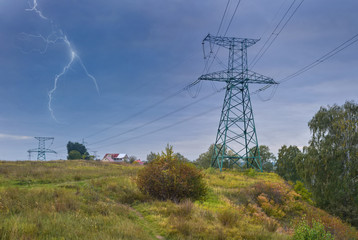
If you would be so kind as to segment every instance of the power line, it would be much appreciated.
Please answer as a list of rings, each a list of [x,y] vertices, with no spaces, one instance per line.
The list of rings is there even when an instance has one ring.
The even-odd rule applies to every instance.
[[[99,134],[127,121],[136,117],[152,109],[166,101],[176,96],[177,96],[183,92],[188,91],[188,89],[189,89],[199,83],[199,80],[196,80],[176,92],[168,96],[141,110],[131,115],[124,119],[114,123],[107,127],[97,131],[85,137],[85,138],[89,138]]]
[[[204,112],[202,112],[196,115],[189,117],[169,125],[157,129],[146,133],[144,134],[122,140],[121,141],[110,144],[99,146],[99,148],[107,146],[111,146],[122,143],[130,141],[136,139],[146,136],[151,135],[164,130],[178,125],[191,120],[198,117],[205,115],[211,112],[221,108],[221,106],[216,106],[218,107],[212,108]]]
[[[307,65],[293,73],[283,78],[279,81],[277,82],[281,83],[286,82],[306,72],[320,64],[324,62],[355,43],[358,42],[358,34],[355,34],[355,35],[342,43],[316,60]],[[267,85],[253,92],[252,93],[252,94],[256,94],[261,92],[271,87],[269,86],[271,85]]]
[[[261,101],[265,102],[271,100],[275,94],[278,88],[278,84],[276,85],[275,86],[274,84],[273,89],[267,98],[263,98],[260,94],[260,91],[257,95]],[[266,85],[269,86],[268,88],[272,87],[272,85]],[[251,94],[253,94],[252,92]]]
[[[215,54],[209,66],[208,64],[207,64],[209,60],[207,60],[203,73],[208,73],[210,70],[215,60],[219,62],[218,63],[225,66],[225,67],[227,66],[223,64],[221,60],[217,58],[218,53],[221,47],[219,46],[217,49]],[[241,0],[239,0],[231,17],[228,25],[223,36],[225,37],[226,36],[229,29],[237,12],[239,6],[241,2]],[[210,52],[211,54],[212,52],[212,48]],[[210,57],[212,55],[209,55],[209,59]]]
[[[241,2],[241,0],[239,0],[236,6],[233,14],[230,20],[224,35],[225,37],[230,27],[235,15],[236,15],[236,13]]]
[[[297,11],[304,1],[305,0],[301,0],[301,1],[292,12],[291,14],[284,23],[277,33],[276,32],[276,31],[280,26],[283,21],[286,17],[294,5],[296,1],[297,0],[294,0],[289,7],[272,32],[270,36],[265,42],[264,44],[254,58],[250,66],[252,68],[256,65],[259,60],[260,60],[280,34]]]
[[[212,93],[201,98],[196,101],[179,108],[173,111],[163,115],[159,117],[145,123],[141,125],[127,130],[119,134],[99,140],[87,145],[94,145],[100,143],[105,142],[112,139],[116,138],[125,134],[132,132],[149,125],[153,123],[163,119],[171,115],[181,111],[195,104],[207,99],[208,98],[214,95],[219,92],[220,91]],[[226,88],[222,88],[223,91]]]
[[[274,29],[267,40],[266,40],[264,44],[259,51],[255,56],[252,61],[251,66],[252,67],[256,64],[256,60],[257,60],[264,49],[271,39],[272,36],[275,35],[275,31],[277,30],[281,23],[285,18],[287,14],[288,14],[290,10],[293,6],[296,0],[294,0],[286,11],[285,13],[282,17],[278,23],[275,27]]]
[[[199,87],[194,95],[191,94],[190,90],[193,86],[197,85],[200,81],[201,80],[195,80],[195,81],[189,84],[183,88],[171,95],[149,106],[142,110],[137,112],[122,120],[114,123],[107,127],[97,131],[85,137],[89,138],[99,134],[127,121],[136,117],[152,109],[166,101],[176,96],[185,91],[189,91],[187,92],[193,97],[197,97],[201,89],[201,85]],[[224,21],[228,8],[229,8],[230,0],[228,0],[218,29],[218,33],[220,31]],[[226,29],[225,34],[226,35],[228,30],[229,30],[231,24],[241,2],[241,0],[239,0],[234,11],[234,12]],[[217,60],[219,64],[224,65],[221,60],[217,58],[218,51],[217,51],[213,59],[213,61]],[[212,61],[208,69],[208,59],[205,65],[204,70],[204,72],[207,67],[207,72],[209,71],[211,66],[213,63]],[[210,59],[212,52],[212,51],[211,50],[209,57]],[[205,56],[205,51],[204,53],[204,58]]]
[[[334,56],[340,52],[358,41],[358,34],[357,34],[352,37],[335,48],[318,59],[302,68],[295,72],[282,79],[280,82],[285,82],[305,72],[322,63],[328,59]]]
[[[230,5],[230,0],[228,0],[227,5],[226,3],[226,7],[221,20],[219,27],[217,31],[217,34],[215,35],[219,35],[219,33],[221,29],[225,16],[228,9],[229,3]]]
[[[277,11],[274,15],[274,16],[270,22],[269,26],[271,26],[278,16],[285,4],[288,0],[284,0]],[[262,37],[265,36],[269,29],[270,28],[267,28],[260,37],[259,39],[260,39],[264,38]]]

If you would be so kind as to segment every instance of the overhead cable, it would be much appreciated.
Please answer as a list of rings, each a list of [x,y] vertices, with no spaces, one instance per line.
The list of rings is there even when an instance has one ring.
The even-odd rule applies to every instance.
[[[358,42],[358,34],[356,34],[350,38],[339,45],[316,60],[300,69],[289,75],[281,79],[278,83],[282,83],[290,80],[296,77],[313,68],[329,59],[345,49],[349,47],[355,43]],[[256,94],[270,88],[270,84],[265,86],[251,93],[252,94]]]
[[[218,106],[205,111],[198,114],[184,119],[176,122],[172,124],[165,126],[149,132],[133,137],[122,140],[118,142],[113,143],[104,145],[102,146],[98,146],[100,147],[98,148],[111,146],[123,143],[136,139],[140,138],[157,133],[158,132],[178,125],[191,120],[198,117],[205,115],[218,109],[222,107],[220,106]]]
[[[94,145],[100,143],[105,142],[112,139],[116,138],[125,134],[132,132],[149,125],[153,123],[163,119],[167,117],[183,110],[197,103],[207,99],[212,96],[219,92],[214,92],[201,98],[196,101],[186,105],[168,113],[161,116],[145,123],[133,128],[127,130],[121,133],[102,139],[87,145]],[[223,91],[226,88],[222,88]]]
[[[271,46],[292,18],[295,14],[304,1],[305,0],[301,0],[301,1],[292,12],[290,16],[285,21],[281,27],[281,25],[283,21],[286,17],[294,5],[296,1],[297,0],[294,0],[289,7],[272,32],[270,36],[265,42],[264,44],[254,58],[250,66],[252,69],[263,56]],[[278,32],[275,31],[279,30],[278,31]]]

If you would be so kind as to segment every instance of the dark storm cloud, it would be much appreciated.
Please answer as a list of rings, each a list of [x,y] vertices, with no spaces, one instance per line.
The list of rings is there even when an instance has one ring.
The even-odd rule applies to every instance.
[[[201,75],[204,65],[201,42],[207,33],[216,34],[227,1],[134,0],[116,1],[78,1],[70,0],[56,1],[38,0],[38,9],[53,22],[46,22],[33,12],[24,11],[29,6],[27,1],[17,1],[5,0],[0,2],[0,70],[2,74],[0,93],[0,109],[3,114],[0,119],[0,134],[7,136],[28,136],[47,135],[55,137],[55,144],[60,153],[59,157],[65,158],[65,145],[68,140],[78,141],[96,131],[101,130],[131,115],[172,94]],[[260,143],[268,145],[275,151],[283,144],[306,145],[309,135],[307,122],[322,105],[342,104],[345,100],[358,99],[354,89],[358,89],[356,65],[358,48],[356,43],[326,62],[303,74],[279,86],[273,99],[263,103],[256,96],[252,96]],[[279,80],[314,61],[358,32],[356,14],[358,2],[353,0],[338,1],[305,1],[259,62],[255,66],[255,71]],[[149,151],[160,151],[168,142],[172,142],[185,156],[194,159],[214,141],[220,112],[214,112],[164,131],[129,142],[98,149],[96,145],[91,146],[91,150],[98,150],[101,154],[107,151],[122,151],[144,158]],[[249,48],[249,60],[253,59],[292,1],[243,0],[228,32],[228,36],[261,38],[260,42]],[[23,53],[23,50],[42,47],[41,43],[34,39],[24,41],[20,33],[49,35],[53,28],[62,29],[92,75],[98,80],[101,96],[97,95],[92,83],[85,77],[78,64],[71,67],[69,73],[60,79],[53,105],[57,115],[64,124],[53,122],[47,108],[47,92],[53,87],[53,80],[69,59],[69,53],[63,44],[51,45],[46,53],[41,54],[37,52]],[[194,101],[186,92],[133,119],[85,140],[91,143],[135,127]],[[157,129],[220,104],[224,97],[219,94],[182,112],[133,133],[107,142],[111,144]],[[12,159],[25,158],[27,149],[32,147],[25,144],[20,151],[18,141],[0,149],[0,158]],[[222,33],[225,29],[238,1],[231,1],[227,17],[223,23]],[[204,83],[199,98],[214,91],[210,83]],[[226,62],[227,52],[220,51],[221,61]],[[217,64],[212,70],[221,68]]]

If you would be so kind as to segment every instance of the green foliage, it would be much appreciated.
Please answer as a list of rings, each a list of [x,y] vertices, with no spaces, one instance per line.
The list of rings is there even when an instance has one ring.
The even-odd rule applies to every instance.
[[[189,159],[188,159],[181,154],[179,153],[175,153],[174,155],[175,157],[178,161],[189,162]]]
[[[212,161],[214,155],[215,149],[215,144],[211,144],[207,152],[200,154],[198,158],[195,162],[196,166],[206,169],[211,167]],[[224,155],[231,156],[235,156],[236,154],[232,151],[230,150],[228,151],[221,149],[221,145],[218,145],[216,151],[219,151],[219,148],[221,152],[220,155],[224,150]],[[223,162],[222,167],[225,168],[230,168],[233,166],[231,165],[230,167],[230,161],[227,157],[227,159],[224,159]]]
[[[279,149],[278,154],[278,159],[276,165],[276,172],[287,181],[291,181],[296,182],[294,181],[300,180],[299,174],[297,169],[298,169],[303,159],[303,155],[301,151],[299,150],[297,146],[291,146],[287,147],[286,144]]]
[[[202,168],[209,168],[211,167],[211,163],[214,151],[214,144],[211,144],[207,152],[200,154],[197,160],[196,159],[196,164]]]
[[[132,156],[129,157],[128,160],[129,163],[132,163],[138,159],[137,157],[132,155]]]
[[[138,201],[146,201],[145,197],[140,192],[131,178],[136,175],[138,168],[129,166],[125,167],[114,164],[107,164],[93,161],[63,161],[27,162],[0,162],[0,239],[87,239],[91,240],[100,239],[153,239],[152,233],[137,215],[136,211],[126,204]]]
[[[318,221],[315,221],[313,218],[312,227],[310,227],[306,221],[304,221],[300,222],[298,226],[296,227],[295,232],[293,238],[293,240],[334,240],[334,238],[331,234],[330,232],[326,232],[323,224]]]
[[[341,217],[355,226],[358,226],[358,132],[358,105],[353,102],[346,102],[343,106],[321,107],[319,110],[308,124],[312,133],[312,137],[309,145],[305,150],[305,157],[300,169],[300,173],[304,180],[307,187],[311,190],[314,199],[317,205],[335,215]]]
[[[248,176],[252,177],[255,177],[257,175],[257,171],[255,169],[251,168],[245,171],[245,172]]]
[[[71,150],[68,155],[67,159],[70,160],[77,160],[82,159],[82,156],[80,152],[76,150]]]
[[[270,152],[270,150],[268,146],[264,145],[260,145],[259,147],[259,151],[262,165],[263,171],[270,172],[272,172],[274,169],[274,163],[276,160],[276,158],[274,154]],[[256,151],[256,147],[254,147],[250,149],[250,157],[254,156],[257,157],[258,155],[258,151]]]
[[[158,154],[151,152],[149,152],[151,153],[147,155],[147,162],[149,163],[156,159],[158,156]]]
[[[87,151],[86,147],[84,145],[77,142],[73,142],[69,141],[67,144],[67,149],[68,155],[67,159],[71,160],[76,159],[84,159],[88,160],[89,158],[89,153]],[[78,158],[70,158],[70,155],[71,151],[75,151],[74,150],[80,153],[81,156]]]
[[[305,188],[303,183],[301,181],[297,181],[294,186],[294,191],[295,189],[296,193],[300,194],[303,200],[307,201],[308,203],[313,204],[313,202],[311,198],[312,198],[312,193],[311,193]]]
[[[137,185],[142,192],[160,200],[170,200],[178,203],[180,200],[188,198],[194,200],[202,198],[206,193],[206,186],[203,179],[203,175],[193,164],[181,161],[179,161],[173,151],[171,146],[167,146],[165,152],[164,152],[151,162],[143,169],[138,173],[137,180]]]
[[[170,201],[158,201],[141,192],[137,186],[135,179],[142,166],[122,165],[93,161],[44,161],[0,162],[0,239],[139,239],[177,239],[202,239],[215,240],[219,239],[276,240],[290,240],[298,220],[304,216],[310,224],[313,219],[319,219],[325,227],[336,239],[345,240],[358,239],[357,231],[343,222],[339,218],[331,216],[326,212],[304,202],[300,196],[281,178],[277,174],[256,172],[254,178],[243,172],[231,170],[220,172],[216,169],[205,170],[204,180],[208,187],[206,198],[200,201],[192,201],[186,199],[177,203]],[[166,153],[159,154],[175,158],[173,153]]]

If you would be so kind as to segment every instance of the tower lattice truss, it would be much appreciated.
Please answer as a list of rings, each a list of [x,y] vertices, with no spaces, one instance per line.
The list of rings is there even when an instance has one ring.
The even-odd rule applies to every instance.
[[[231,167],[234,165],[251,167],[262,171],[262,164],[258,144],[253,112],[250,97],[249,84],[278,84],[273,79],[248,70],[247,57],[247,48],[255,44],[259,40],[253,39],[213,36],[208,34],[202,42],[208,42],[210,46],[215,45],[228,49],[229,54],[228,59],[228,69],[206,74],[199,77],[199,80],[206,80],[226,83],[226,91],[223,105],[212,158],[212,167],[218,167],[221,171],[223,167]]]
[[[46,153],[54,153],[56,154],[57,152],[53,150],[49,149],[45,147],[45,142],[49,140],[52,140],[52,144],[54,140],[54,137],[34,137],[39,141],[38,148],[36,149],[32,149],[28,150],[29,158],[30,161],[31,159],[31,153],[37,153],[37,160],[46,160]]]

